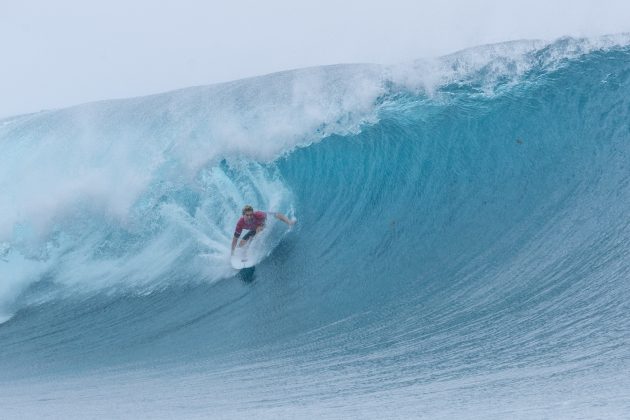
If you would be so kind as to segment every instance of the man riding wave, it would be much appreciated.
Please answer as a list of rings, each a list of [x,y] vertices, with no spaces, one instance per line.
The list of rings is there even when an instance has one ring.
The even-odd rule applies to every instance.
[[[248,243],[255,235],[264,229],[268,213],[292,227],[296,220],[289,220],[284,214],[276,212],[272,212],[254,211],[253,207],[247,204],[242,211],[242,216],[237,222],[231,246],[231,253],[233,254],[240,236],[243,230],[248,230],[248,232],[241,240],[238,246],[242,247]]]

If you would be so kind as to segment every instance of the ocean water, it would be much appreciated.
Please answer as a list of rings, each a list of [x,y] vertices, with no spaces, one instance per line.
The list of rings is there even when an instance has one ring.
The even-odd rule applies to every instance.
[[[591,39],[564,38],[553,42],[523,41],[477,47],[443,57],[392,66],[361,64],[310,68],[138,98],[106,101],[0,119],[0,418],[534,418],[630,418],[630,36],[620,35]],[[264,240],[264,257],[254,269],[237,272],[229,265],[229,248],[234,226],[244,203],[299,219],[291,231],[279,222],[271,222]]]

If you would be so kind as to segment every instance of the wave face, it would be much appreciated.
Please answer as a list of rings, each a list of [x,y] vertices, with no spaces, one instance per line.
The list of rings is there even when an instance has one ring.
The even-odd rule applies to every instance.
[[[630,413],[630,219],[630,49],[626,38],[562,39],[553,43],[521,42],[481,47],[434,60],[393,67],[354,65],[307,69],[135,99],[102,102],[0,120],[0,277],[1,407],[4,418],[63,412],[64,416],[167,417],[331,417],[524,418],[627,417]],[[268,256],[254,269],[237,273],[229,267],[229,243],[240,208],[245,204],[298,217],[296,228],[288,232],[280,222],[272,223],[265,244]]]

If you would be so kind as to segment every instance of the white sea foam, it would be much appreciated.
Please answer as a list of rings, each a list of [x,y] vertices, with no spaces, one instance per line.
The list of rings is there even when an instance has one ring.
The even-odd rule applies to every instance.
[[[527,40],[513,41],[470,48],[441,57],[417,60],[412,62],[389,66],[386,71],[389,80],[406,89],[431,95],[440,87],[452,83],[473,82],[481,87],[486,94],[493,95],[499,82],[516,84],[524,74],[536,67],[541,70],[552,71],[570,60],[595,51],[603,51],[630,45],[630,32],[591,38],[563,38],[551,41],[537,40]]]

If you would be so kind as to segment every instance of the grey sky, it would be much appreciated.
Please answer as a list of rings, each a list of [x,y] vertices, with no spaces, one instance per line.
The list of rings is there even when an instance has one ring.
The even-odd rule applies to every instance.
[[[233,0],[229,2],[190,0],[107,0],[100,1],[78,0],[0,0],[0,117],[102,99],[145,95],[188,86],[208,84],[299,67],[350,62],[391,63],[444,54],[475,45],[525,38],[551,39],[565,35],[589,36],[630,31],[630,0],[447,0],[443,1],[369,0],[321,0],[317,1],[261,0]]]

